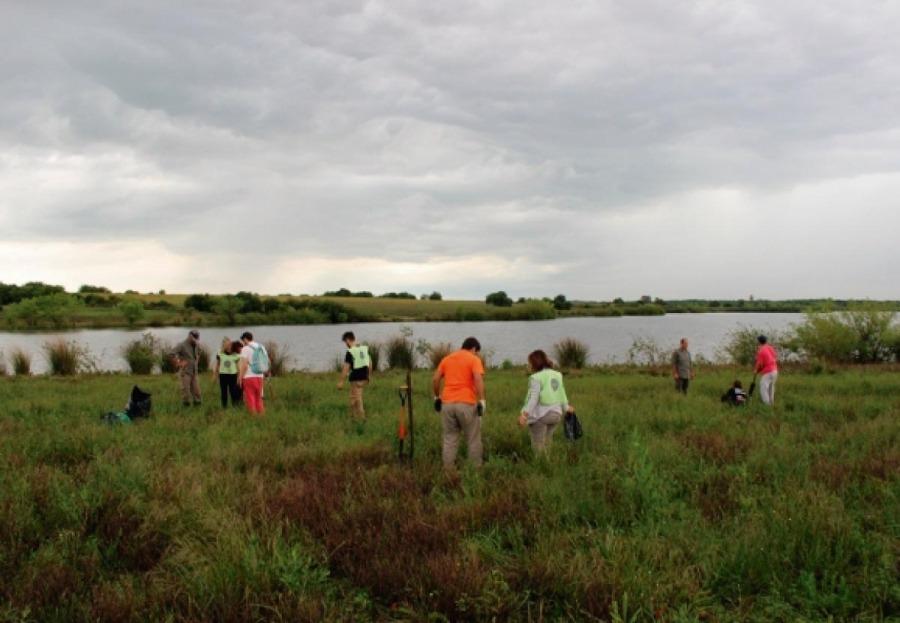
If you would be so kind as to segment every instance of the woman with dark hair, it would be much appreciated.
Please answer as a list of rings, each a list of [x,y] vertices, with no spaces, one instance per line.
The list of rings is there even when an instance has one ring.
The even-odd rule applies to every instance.
[[[220,387],[220,397],[223,408],[227,408],[229,395],[233,406],[237,406],[241,400],[241,390],[237,382],[238,364],[240,357],[240,342],[235,343],[225,336],[220,349],[216,356],[213,372],[213,377],[218,380]]]
[[[553,433],[561,421],[565,413],[574,412],[574,407],[568,403],[561,373],[553,369],[550,361],[545,352],[541,350],[536,350],[528,355],[528,365],[531,372],[527,397],[518,420],[520,427],[529,426],[533,451],[538,454],[546,453],[550,445]]]

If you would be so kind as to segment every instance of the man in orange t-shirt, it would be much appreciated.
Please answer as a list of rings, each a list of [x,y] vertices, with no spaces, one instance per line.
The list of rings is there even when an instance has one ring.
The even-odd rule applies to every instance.
[[[461,433],[466,439],[469,459],[477,468],[482,465],[483,451],[481,435],[481,418],[486,407],[483,376],[484,372],[483,364],[478,355],[481,345],[475,337],[469,337],[464,340],[461,349],[445,357],[438,366],[433,377],[434,405],[437,412],[441,413],[442,418],[443,440],[442,458],[445,469],[454,469]]]

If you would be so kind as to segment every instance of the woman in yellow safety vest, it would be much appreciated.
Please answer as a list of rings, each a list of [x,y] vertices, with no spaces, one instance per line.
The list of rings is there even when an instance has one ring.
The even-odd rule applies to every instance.
[[[222,340],[221,350],[217,353],[212,375],[219,380],[221,403],[223,408],[227,408],[229,395],[231,398],[232,406],[236,406],[241,402],[242,392],[237,382],[238,366],[241,344],[233,341],[226,337]]]
[[[565,413],[574,412],[574,408],[568,401],[563,382],[562,374],[552,368],[551,362],[544,351],[536,350],[528,355],[528,365],[531,372],[529,379],[528,393],[518,421],[521,427],[529,426],[533,451],[539,454],[545,453],[549,448],[553,432],[562,420]]]

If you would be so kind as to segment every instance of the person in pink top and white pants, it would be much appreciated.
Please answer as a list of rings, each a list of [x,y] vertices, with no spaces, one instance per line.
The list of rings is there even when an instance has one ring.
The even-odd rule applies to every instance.
[[[756,374],[760,375],[760,395],[763,403],[769,405],[774,405],[775,385],[778,377],[777,356],[775,349],[768,343],[766,336],[760,335],[757,339],[760,345],[756,357],[755,370]]]

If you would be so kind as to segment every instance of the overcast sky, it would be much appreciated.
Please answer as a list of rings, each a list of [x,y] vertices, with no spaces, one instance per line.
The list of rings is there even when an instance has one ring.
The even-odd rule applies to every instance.
[[[317,292],[337,288],[443,293],[445,297],[477,298],[501,288],[515,297],[565,294],[572,299],[734,297],[900,297],[900,2],[823,1],[415,2],[407,0],[63,2],[0,0],[0,281],[106,285],[118,290]]]

